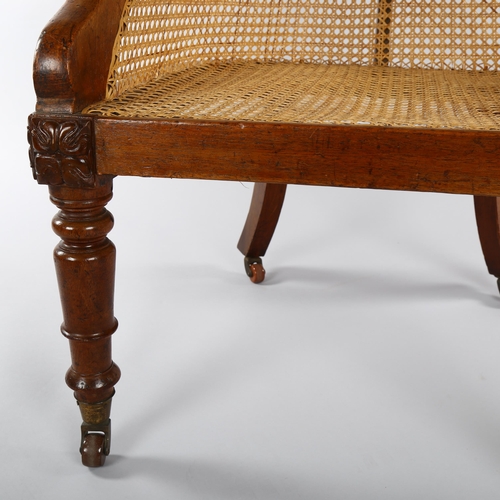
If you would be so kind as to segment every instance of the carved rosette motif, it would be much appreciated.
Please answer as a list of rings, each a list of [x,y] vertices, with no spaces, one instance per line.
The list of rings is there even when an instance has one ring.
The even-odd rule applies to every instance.
[[[67,117],[30,115],[29,119],[28,132],[28,139],[30,146],[30,161],[34,177],[39,184],[58,185],[64,185],[74,188],[87,188],[95,186],[96,177],[93,147],[93,123],[91,118],[71,116]]]

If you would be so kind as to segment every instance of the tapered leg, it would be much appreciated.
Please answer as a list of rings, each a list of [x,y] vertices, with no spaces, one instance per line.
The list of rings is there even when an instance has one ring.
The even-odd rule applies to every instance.
[[[476,218],[481,246],[489,273],[500,279],[500,198],[496,197],[475,196],[474,201]],[[500,280],[497,281],[500,291]]]
[[[66,382],[73,391],[79,405],[83,420],[81,450],[83,464],[93,467],[103,465],[106,456],[110,450],[110,407],[115,385],[120,377],[120,370],[111,359],[111,336],[118,326],[113,311],[115,256],[115,246],[106,236],[113,226],[113,217],[104,207],[112,196],[112,177],[97,177],[95,187],[82,189],[63,186],[50,186],[51,201],[61,210],[53,219],[53,229],[61,239],[54,252],[55,263],[63,312],[62,334],[69,339],[72,364],[66,375]]]
[[[264,280],[265,274],[261,259],[265,254],[272,238],[280,215],[286,192],[286,184],[276,184],[256,183],[254,189],[250,208],[245,225],[238,244],[238,249],[242,252],[245,257],[245,267],[247,274],[254,283],[259,283]]]

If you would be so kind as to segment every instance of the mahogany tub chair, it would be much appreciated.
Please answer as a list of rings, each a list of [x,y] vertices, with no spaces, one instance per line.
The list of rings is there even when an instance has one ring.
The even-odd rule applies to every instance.
[[[481,243],[489,272],[500,278],[499,200],[500,194],[500,2],[489,0],[68,0],[42,33],[33,65],[37,99],[36,112],[29,117],[30,160],[36,181],[49,186],[50,199],[59,209],[52,226],[61,240],[54,253],[64,319],[61,332],[69,339],[72,361],[65,380],[74,392],[83,417],[81,451],[85,466],[102,466],[110,448],[110,405],[121,370],[111,360],[111,337],[118,325],[113,313],[115,247],[107,237],[114,220],[105,207],[111,198],[114,175],[249,181],[256,183],[247,221],[238,246],[244,255],[247,273],[255,283],[264,280],[262,261],[278,220],[287,184],[317,185],[473,194]]]

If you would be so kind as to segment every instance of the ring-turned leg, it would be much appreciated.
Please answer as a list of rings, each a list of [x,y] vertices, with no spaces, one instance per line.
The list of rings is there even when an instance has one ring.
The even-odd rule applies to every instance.
[[[66,382],[73,391],[80,408],[83,421],[81,446],[82,462],[89,467],[102,466],[110,450],[110,407],[115,385],[120,377],[120,370],[111,359],[111,336],[118,326],[113,311],[115,260],[115,246],[106,236],[113,226],[113,217],[104,207],[112,196],[112,177],[98,177],[94,188],[78,189],[62,186],[50,186],[51,201],[61,210],[53,219],[53,229],[61,239],[55,250],[54,255],[64,319],[61,329],[64,336],[69,339],[72,360],[72,364],[66,375]]]
[[[278,222],[286,191],[286,184],[276,184],[256,183],[254,189],[250,208],[245,225],[238,244],[238,249],[242,252],[245,257],[245,269],[252,282],[259,283],[263,281],[265,277],[265,271],[262,265],[262,258],[266,252],[271,240]]]
[[[495,276],[500,290],[500,198],[496,197],[474,196],[474,201],[476,218],[481,246],[485,260],[489,273]]]
[[[37,183],[48,185],[52,201],[60,210],[53,220],[53,230],[62,238],[54,253],[55,262],[63,313],[62,333],[69,339],[72,364],[66,375],[66,382],[74,392],[83,418],[81,449],[83,463],[88,466],[101,466],[110,450],[110,407],[115,385],[120,377],[120,370],[111,360],[111,336],[118,326],[113,311],[115,256],[115,246],[106,238],[113,225],[112,215],[104,208],[112,196],[112,176],[98,176],[95,161],[93,118],[85,116],[35,113],[28,118],[28,139],[30,146],[30,164]]]

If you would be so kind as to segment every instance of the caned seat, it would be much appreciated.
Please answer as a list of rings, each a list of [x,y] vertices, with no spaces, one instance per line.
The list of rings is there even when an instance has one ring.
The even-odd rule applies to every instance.
[[[241,60],[200,64],[187,69],[182,69],[153,80],[148,84],[131,89],[116,97],[92,105],[83,112],[102,116],[207,120],[226,120],[300,123],[311,124],[336,124],[444,128],[475,130],[500,130],[500,73],[393,68],[375,66],[280,63]]]
[[[114,247],[107,238],[113,219],[104,206],[111,198],[113,176],[122,175],[256,181],[250,210],[238,247],[245,257],[245,270],[256,284],[266,278],[261,259],[274,235],[288,183],[469,194],[474,197],[480,240],[489,272],[500,279],[500,2],[487,0],[69,0],[43,32],[35,59],[36,112],[29,118],[30,157],[35,179],[49,187],[52,202],[60,208],[53,227],[62,240],[55,252],[64,318],[62,330],[71,345],[72,365],[65,378],[78,400],[83,417],[81,453],[84,465],[101,466],[110,448],[110,404],[120,372],[111,359],[111,336],[118,326],[113,313]]]

